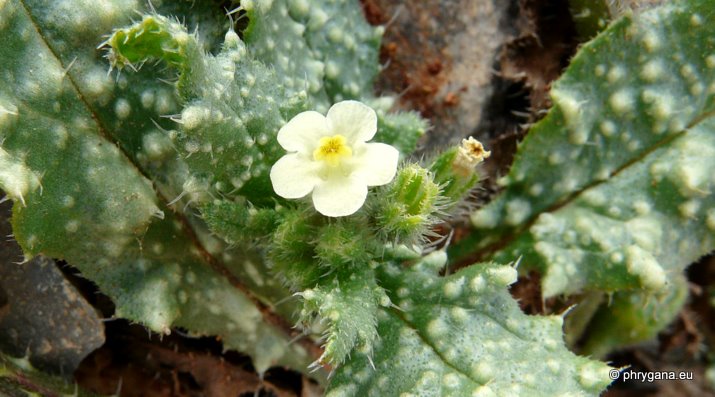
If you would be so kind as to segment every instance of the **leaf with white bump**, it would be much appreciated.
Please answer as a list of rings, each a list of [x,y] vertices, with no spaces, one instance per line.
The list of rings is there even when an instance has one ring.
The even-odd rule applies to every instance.
[[[185,104],[178,122],[181,128],[170,135],[175,147],[188,166],[191,176],[184,185],[184,192],[192,193],[192,201],[201,204],[210,200],[212,194],[230,198],[243,195],[256,204],[274,204],[274,196],[268,175],[271,166],[284,152],[277,143],[275,135],[282,125],[305,106],[305,94],[286,92],[276,74],[266,66],[254,59],[236,33],[228,31],[222,49],[217,55],[204,54],[197,36],[188,34],[186,27],[175,20],[159,15],[145,15],[142,21],[115,31],[108,41],[110,48],[109,57],[116,67],[158,59],[179,70],[177,89]]]
[[[108,66],[97,47],[114,25],[127,23],[139,7],[136,2],[71,0],[59,2],[29,0],[18,2],[0,2],[0,32],[6,44],[0,49],[0,74],[8,84],[0,86],[0,185],[14,201],[13,232],[28,256],[40,253],[68,260],[116,303],[116,315],[140,323],[157,332],[168,333],[171,327],[181,326],[196,335],[220,335],[227,348],[238,349],[251,355],[258,371],[280,363],[301,369],[311,360],[303,346],[289,344],[290,337],[279,323],[267,321],[252,294],[247,294],[235,275],[257,272],[253,264],[240,248],[222,256],[222,263],[209,255],[226,248],[206,237],[200,225],[181,224],[161,202],[161,192],[177,191],[175,182],[185,176],[185,165],[177,159],[169,138],[152,119],[176,110],[177,101],[172,88],[156,79],[166,75],[150,73],[114,80],[106,74]],[[259,276],[247,278],[261,293],[271,291],[284,298],[286,289]],[[155,179],[161,187],[154,186],[144,175]]]
[[[0,7],[0,29],[6,42],[0,49],[0,77],[11,83],[0,86],[0,103],[4,111],[0,115],[0,185],[16,203],[13,216],[14,233],[27,255],[43,254],[63,258],[82,256],[88,249],[110,256],[144,232],[153,216],[160,214],[155,194],[150,183],[104,134],[65,70],[35,26],[27,9],[20,2],[4,2]]]
[[[384,28],[370,26],[363,15],[363,10],[359,0],[324,0],[319,2],[310,0],[311,9],[305,36],[308,44],[315,54],[325,65],[325,89],[331,101],[336,102],[346,99],[370,98],[373,93],[373,82],[379,71],[380,66],[378,56],[380,44]],[[315,3],[320,3],[320,9],[316,10]],[[302,2],[300,0],[292,0],[288,3]]]
[[[206,262],[205,255],[194,248],[195,243],[185,236],[173,217],[168,216],[165,220],[153,223],[142,238],[141,245],[135,244],[125,248],[121,256],[114,261],[101,257],[93,264],[80,263],[80,270],[113,298],[117,306],[115,316],[125,318],[136,319],[152,329],[161,332],[169,332],[170,327],[183,327],[193,336],[208,336],[219,335],[225,347],[250,354],[257,370],[262,372],[275,365],[284,365],[303,370],[312,359],[303,345],[290,342],[284,330],[267,320],[259,308],[240,285],[235,285],[238,279],[230,273],[233,269],[220,270]],[[249,258],[244,258],[243,266],[249,266]]]
[[[242,1],[241,6],[247,13],[249,24],[244,33],[247,45],[256,58],[274,67],[289,92],[305,91],[310,96],[314,107],[323,113],[332,103],[347,99],[371,98],[373,94],[372,83],[379,70],[378,51],[383,28],[370,26],[363,17],[361,6],[357,0],[275,0],[270,2],[258,1]]]
[[[179,194],[186,175],[185,166],[176,153],[167,131],[177,125],[165,116],[180,112],[180,100],[175,93],[174,87],[166,82],[175,79],[173,71],[147,67],[141,68],[137,73],[109,73],[105,50],[97,48],[114,28],[131,23],[132,19],[137,17],[137,12],[149,12],[150,4],[145,1],[110,0],[99,2],[91,0],[52,1],[46,0],[23,0],[43,37],[76,86],[86,104],[92,111],[97,122],[131,159],[149,174],[157,189],[170,198]],[[190,26],[195,27],[207,50],[220,46],[229,22],[221,9],[213,10],[207,2],[181,2],[164,2],[160,7],[156,2],[157,10],[182,19]]]
[[[643,288],[653,290],[665,288],[668,278],[715,248],[715,181],[711,171],[715,165],[715,38],[715,2],[711,0],[693,0],[671,4],[620,19],[580,50],[561,79],[554,84],[552,92],[554,107],[545,119],[533,127],[520,147],[509,175],[502,180],[505,191],[486,207],[471,216],[478,230],[468,244],[475,243],[479,256],[507,262],[523,255],[525,267],[538,267],[544,272],[543,291],[546,296],[577,292],[586,289],[615,290]]]
[[[607,364],[574,355],[566,348],[562,336],[562,318],[558,316],[526,316],[505,288],[516,280],[516,269],[493,264],[476,264],[448,277],[440,277],[418,269],[402,270],[393,265],[386,265],[379,274],[382,285],[398,308],[381,311],[378,320],[379,340],[375,342],[372,353],[354,351],[350,360],[336,370],[327,393],[327,397],[348,396],[417,395],[434,396],[514,395],[548,396],[559,395],[598,395],[610,382]]]
[[[337,277],[328,285],[321,285],[313,289],[301,292],[305,302],[304,312],[316,315],[328,324],[324,333],[326,341],[323,354],[319,361],[337,365],[341,364],[354,348],[360,351],[369,351],[374,341],[378,337],[376,314],[381,303],[390,302],[385,293],[376,283],[375,275],[372,270],[368,269],[359,273],[345,274],[341,277]]]
[[[309,46],[304,36],[308,25],[307,21],[310,17],[310,11],[326,16],[317,2],[277,0],[268,2],[262,1],[243,1],[240,8],[246,11],[249,23],[244,32],[244,38],[253,55],[265,64],[272,65],[278,73],[278,83],[286,88],[289,92],[309,95],[314,108],[324,113],[330,104],[324,85],[325,65]]]

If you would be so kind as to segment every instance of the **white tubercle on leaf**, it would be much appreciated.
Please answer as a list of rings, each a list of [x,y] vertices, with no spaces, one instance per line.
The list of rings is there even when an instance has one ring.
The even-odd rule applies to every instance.
[[[334,104],[329,110],[326,116],[314,111],[301,112],[281,128],[277,137],[279,143],[288,153],[273,165],[270,176],[274,190],[279,196],[290,199],[302,198],[312,193],[312,200],[317,211],[326,216],[333,217],[348,216],[358,211],[365,202],[368,187],[385,185],[394,178],[399,157],[398,149],[384,143],[367,143],[377,133],[377,116],[373,109],[357,101],[345,101]]]

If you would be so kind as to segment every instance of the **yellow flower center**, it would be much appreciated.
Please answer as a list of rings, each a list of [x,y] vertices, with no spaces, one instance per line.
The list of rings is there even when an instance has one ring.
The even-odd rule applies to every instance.
[[[328,137],[322,137],[319,142],[319,145],[313,153],[314,160],[319,161],[323,161],[333,167],[339,165],[342,158],[348,158],[352,156],[352,149],[346,145],[346,138],[340,134]]]

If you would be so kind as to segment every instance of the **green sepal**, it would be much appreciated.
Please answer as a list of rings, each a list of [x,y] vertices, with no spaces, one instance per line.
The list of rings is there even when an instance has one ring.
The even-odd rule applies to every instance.
[[[438,220],[438,215],[445,201],[441,194],[440,186],[434,180],[433,174],[428,170],[416,164],[408,164],[399,168],[393,182],[381,190],[371,203],[371,213],[374,219],[378,232],[386,242],[395,240],[401,243],[412,244],[418,242]]]

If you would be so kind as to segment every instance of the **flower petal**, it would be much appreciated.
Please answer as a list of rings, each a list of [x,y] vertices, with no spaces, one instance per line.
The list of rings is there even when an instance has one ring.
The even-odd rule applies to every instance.
[[[285,155],[274,164],[270,173],[270,177],[274,190],[279,196],[290,199],[303,197],[310,193],[321,180],[318,175],[318,169],[319,165],[311,161],[303,155],[299,153]]]
[[[350,145],[359,142],[366,142],[373,138],[377,130],[377,115],[373,109],[357,101],[348,100],[334,104],[328,111],[327,118],[332,134],[339,134],[345,136]]]
[[[357,147],[354,155],[351,161],[355,162],[353,166],[355,170],[353,174],[358,176],[369,186],[380,186],[388,183],[395,177],[399,156],[399,151],[395,148],[389,145],[381,143],[367,143]]]
[[[317,146],[321,137],[330,135],[328,124],[326,117],[315,111],[307,111],[298,114],[279,130],[277,137],[279,144],[286,150],[290,152],[299,152],[310,156]]]
[[[330,178],[315,186],[312,197],[314,205],[317,211],[326,216],[337,217],[350,215],[358,211],[364,203],[368,192],[366,184],[358,177],[352,175],[348,177],[334,178]]]

